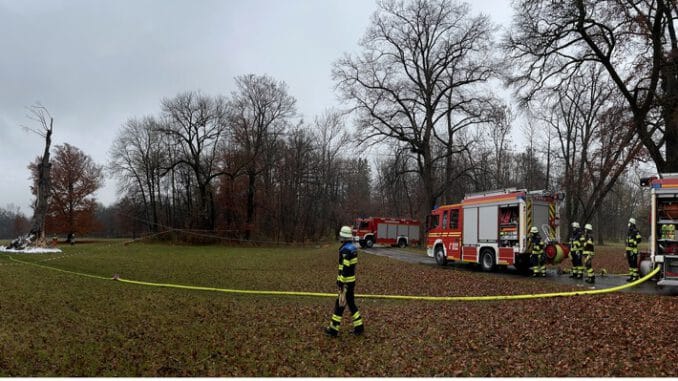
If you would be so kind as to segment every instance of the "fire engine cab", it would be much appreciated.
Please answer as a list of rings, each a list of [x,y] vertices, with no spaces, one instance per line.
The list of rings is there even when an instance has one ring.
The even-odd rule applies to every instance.
[[[661,267],[658,277],[657,286],[678,286],[678,235],[675,228],[678,224],[678,174],[663,174],[661,178],[653,177],[641,179],[641,186],[651,187],[650,229],[649,252],[641,252],[639,256],[639,270],[642,275],[648,274],[656,265]]]
[[[559,229],[559,213],[556,203],[563,195],[548,191],[529,191],[512,188],[466,195],[461,203],[441,206],[433,210],[428,219],[427,256],[435,258],[438,265],[445,265],[449,261],[454,261],[480,264],[481,268],[486,271],[492,271],[498,266],[512,265],[524,272],[530,267],[528,248],[529,229],[533,226],[541,227],[544,234],[548,233],[548,237],[541,236],[549,244],[544,248],[548,263],[558,263],[568,256],[568,246],[557,243],[560,239]]]

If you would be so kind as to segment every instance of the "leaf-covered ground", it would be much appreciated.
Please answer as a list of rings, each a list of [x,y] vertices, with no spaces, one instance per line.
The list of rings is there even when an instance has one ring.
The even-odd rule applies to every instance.
[[[678,317],[678,298],[628,293],[518,301],[484,302],[436,302],[357,299],[367,327],[365,337],[352,337],[345,323],[338,339],[321,334],[332,312],[332,298],[252,296],[139,286],[94,279],[11,262],[6,255],[0,255],[0,376],[482,376],[677,376],[678,352],[673,328]],[[146,245],[91,244],[65,248],[64,255],[35,255],[20,258],[63,269],[105,276],[116,274],[129,279],[228,288],[334,292],[336,246],[315,249],[198,247]],[[451,267],[422,266],[364,254],[359,258],[357,292],[368,294],[448,295],[520,294],[574,289],[545,280],[484,273]],[[610,252],[608,272],[627,270],[620,253]],[[601,267],[607,255],[600,251]],[[619,270],[611,265],[620,262]]]

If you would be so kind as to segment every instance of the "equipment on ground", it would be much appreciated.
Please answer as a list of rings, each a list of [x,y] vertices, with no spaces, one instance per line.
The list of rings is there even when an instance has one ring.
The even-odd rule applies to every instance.
[[[353,233],[354,239],[358,241],[361,247],[371,248],[376,244],[402,247],[419,244],[420,238],[420,221],[415,219],[374,217],[356,219],[353,228]]]
[[[678,174],[672,173],[655,177],[641,178],[640,185],[651,188],[650,227],[649,242],[650,252],[639,251],[639,270],[642,276],[648,274],[658,265],[661,269],[657,276],[657,286],[678,286],[678,236],[675,231],[678,224]]]
[[[522,271],[527,271],[530,266],[529,232],[538,226],[542,226],[545,231],[544,240],[547,244],[544,250],[547,263],[556,264],[569,256],[569,246],[560,243],[558,202],[563,199],[562,193],[547,191],[530,191],[511,188],[500,190],[466,195],[461,203],[441,206],[433,210],[427,221],[427,256],[435,258],[438,265],[444,265],[449,261],[453,261],[479,264],[484,271],[492,271],[499,266],[514,266]]]

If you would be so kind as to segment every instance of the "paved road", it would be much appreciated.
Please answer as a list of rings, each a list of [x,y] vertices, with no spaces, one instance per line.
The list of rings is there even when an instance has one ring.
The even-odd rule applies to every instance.
[[[405,249],[386,247],[375,247],[371,249],[361,249],[361,251],[369,254],[387,257],[406,262],[411,263],[432,266],[437,266],[435,259],[424,254],[416,253]],[[670,287],[658,288],[653,281],[648,281],[631,288],[621,291],[661,295],[669,295],[678,296],[678,287]],[[582,280],[573,280],[566,274],[558,274],[556,269],[548,269],[546,280],[566,284],[575,284],[583,290],[591,289],[592,286]],[[618,286],[626,283],[626,276],[614,275],[596,277],[595,289],[603,289]],[[504,277],[510,277],[525,276],[520,274],[511,266],[505,271],[497,272],[493,275]],[[449,264],[445,268],[454,269],[460,269],[464,271],[476,271],[476,268],[467,264]]]

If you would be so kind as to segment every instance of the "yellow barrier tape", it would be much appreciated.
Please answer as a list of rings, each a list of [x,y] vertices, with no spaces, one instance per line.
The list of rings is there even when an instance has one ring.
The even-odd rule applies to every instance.
[[[400,295],[355,294],[356,298],[375,299],[415,300],[434,301],[485,301],[508,300],[519,300],[543,298],[601,294],[615,292],[635,286],[648,280],[661,270],[657,266],[653,271],[638,280],[614,287],[602,289],[535,294],[479,296],[424,296]],[[148,282],[126,279],[117,277],[113,278],[65,270],[32,262],[18,260],[8,255],[10,260],[47,269],[103,280],[115,280],[125,283],[156,287],[173,288],[192,290],[220,292],[224,293],[277,296],[297,296],[326,297],[337,298],[337,293],[327,293],[292,291],[271,291],[226,289],[222,288]]]

